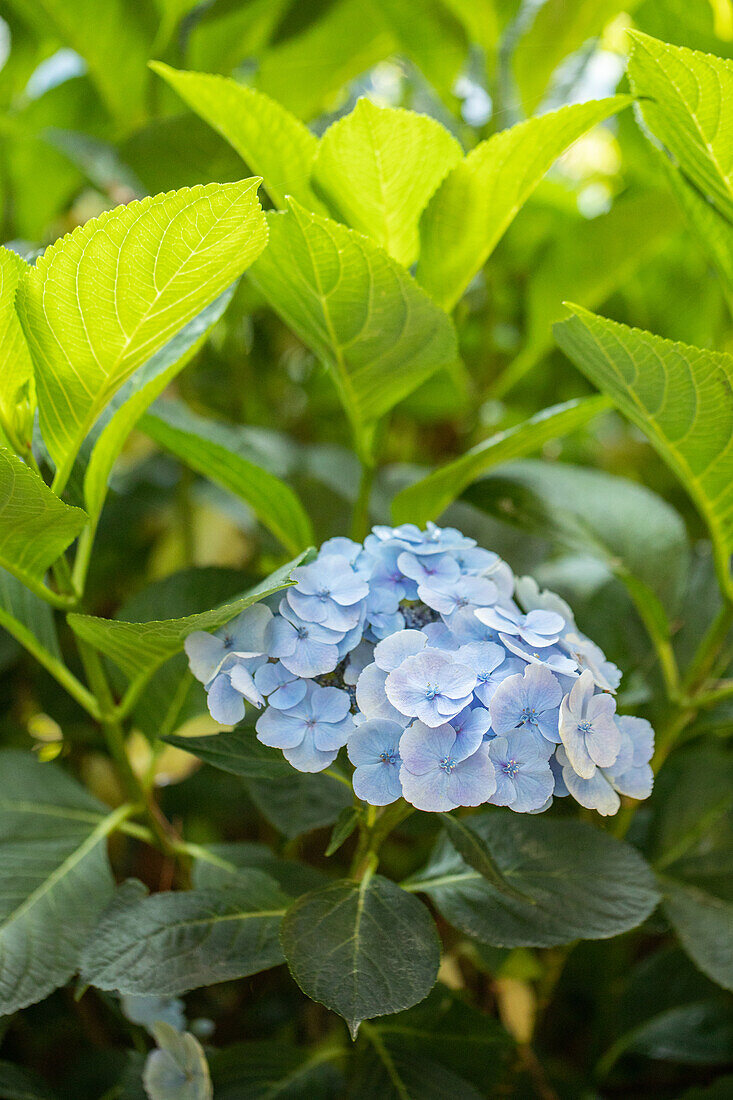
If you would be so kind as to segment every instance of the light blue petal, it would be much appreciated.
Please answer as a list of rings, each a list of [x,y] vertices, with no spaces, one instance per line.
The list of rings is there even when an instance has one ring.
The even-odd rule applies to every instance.
[[[214,679],[208,691],[208,709],[215,721],[223,725],[235,725],[244,718],[245,706],[243,697],[232,685],[228,672],[222,672]]]

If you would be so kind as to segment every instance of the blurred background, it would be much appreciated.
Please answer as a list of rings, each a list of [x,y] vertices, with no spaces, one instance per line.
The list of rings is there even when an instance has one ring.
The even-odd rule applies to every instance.
[[[364,96],[381,105],[406,107],[437,117],[468,150],[486,137],[539,112],[623,91],[628,28],[726,58],[733,57],[733,2],[726,0],[349,0],[0,0],[0,239],[27,256],[107,208],[153,193],[251,174],[231,147],[185,106],[148,67],[149,60],[238,78],[280,101],[319,134]],[[373,519],[387,519],[389,498],[418,474],[549,405],[590,392],[583,378],[554,346],[551,329],[566,298],[617,320],[699,347],[731,349],[730,285],[700,244],[676,200],[664,157],[642,133],[639,117],[629,108],[578,141],[540,184],[454,312],[466,376],[434,380],[397,408],[383,437]],[[536,497],[498,472],[483,493],[481,511],[463,500],[446,517],[511,562],[573,600],[579,623],[626,672],[621,703],[655,719],[660,690],[653,652],[625,590],[593,540],[629,480],[650,487],[675,511],[659,537],[641,500],[635,542],[627,548],[643,576],[663,576],[675,617],[679,653],[690,653],[718,600],[702,524],[684,493],[638,431],[611,412],[568,440],[546,445],[542,459],[578,464],[608,480],[587,482],[581,504],[534,466]],[[175,393],[196,412],[229,424],[229,442],[295,486],[313,519],[318,541],[347,530],[359,475],[345,419],[326,371],[262,301],[245,277],[208,343],[176,382]],[[173,615],[212,606],[283,560],[283,552],[241,502],[188,471],[138,431],[122,455],[100,529],[90,576],[90,609],[101,615]],[[583,944],[564,971],[556,1010],[545,1026],[553,1073],[567,1081],[567,1095],[583,1095],[586,1068],[623,1037],[672,1005],[713,1004],[707,1015],[682,1015],[676,1031],[647,1035],[607,1056],[608,1096],[680,1096],[687,1086],[707,1083],[733,1058],[733,1015],[722,995],[671,947],[650,954],[624,942]],[[324,833],[294,840],[291,793],[263,792],[205,768],[180,787],[196,761],[171,749],[156,762],[168,817],[186,820],[189,837],[204,842],[246,837],[320,859]],[[88,748],[74,759],[90,787],[114,802],[114,781],[82,713],[8,636],[0,635],[0,740],[58,756],[72,743]],[[284,979],[268,975],[194,996],[203,1017],[217,1019],[217,1042],[323,1029],[322,1017]],[[8,1054],[42,1066],[62,1059],[68,1096],[101,1095],[110,1071],[74,1054],[78,1026],[101,1048],[110,1040],[97,1019],[74,1017],[61,992],[13,1023]],[[445,978],[490,1002],[489,979],[521,983],[507,1004],[522,1015],[522,987],[541,999],[532,952],[485,951],[466,978],[459,961]],[[194,687],[175,717],[155,711],[154,691],[138,714],[140,768],[151,763],[146,734],[209,729],[202,697]],[[730,707],[706,715],[705,731],[715,737],[730,730]],[[180,572],[195,568],[196,578],[181,604]],[[333,819],[315,804],[310,825]],[[150,878],[160,868],[129,869]],[[584,525],[568,522],[580,508]]]

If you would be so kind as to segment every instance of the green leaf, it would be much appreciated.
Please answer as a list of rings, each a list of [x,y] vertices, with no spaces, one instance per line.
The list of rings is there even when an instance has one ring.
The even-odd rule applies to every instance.
[[[661,154],[659,158],[664,165],[664,169],[671,188],[699,241],[717,269],[729,292],[733,289],[733,223],[721,213],[685,179],[684,175]],[[576,295],[568,294],[567,297],[575,299]]]
[[[435,983],[440,959],[440,942],[433,922],[426,908],[395,884],[379,876],[371,876],[358,883],[344,880],[306,895],[291,906],[283,920],[281,938],[284,952],[294,978],[308,996],[340,1014],[346,1021],[354,1038],[363,1020],[400,1011],[423,999]]]
[[[609,403],[603,398],[586,398],[573,400],[544,410],[526,421],[493,436],[472,448],[465,454],[441,467],[397,494],[392,503],[392,515],[395,523],[413,522],[422,527],[429,520],[436,520],[471,482],[491,468],[539,449],[546,443],[581,427],[607,408]]]
[[[322,871],[309,865],[295,860],[278,858],[265,844],[243,841],[217,844],[201,849],[196,857],[193,870],[193,886],[198,889],[220,888],[235,884],[239,876],[244,874],[245,878],[251,869],[259,870],[275,880],[283,891],[290,896],[296,897],[325,885],[329,877]]]
[[[455,333],[447,316],[428,297],[401,266],[365,237],[326,218],[311,214],[293,201],[288,212],[267,215],[270,232],[269,247],[254,266],[250,276],[269,302],[301,339],[330,369],[362,455],[369,456],[374,423],[440,368],[451,366],[458,358]]]
[[[733,990],[733,901],[723,899],[714,894],[687,883],[664,876],[661,881],[663,893],[663,911],[673,927],[686,951],[699,968],[715,982],[727,989]]]
[[[498,517],[541,536],[555,540],[565,548],[590,554],[600,560],[626,584],[634,601],[651,611],[660,623],[666,619],[664,608],[676,611],[685,586],[689,564],[689,550],[684,523],[678,513],[661,498],[641,485],[597,470],[560,463],[544,463],[538,460],[523,460],[477,482],[464,494],[468,501]]]
[[[556,70],[564,61],[601,32],[606,24],[620,12],[631,12],[639,0],[575,0],[569,5],[566,0],[548,0],[538,8],[529,28],[514,46],[512,57],[514,72],[526,114],[533,114],[540,105]]]
[[[140,426],[158,445],[176,456],[190,468],[238,496],[249,505],[262,524],[278,538],[289,552],[297,553],[313,543],[312,525],[297,495],[284,481],[252,461],[252,453],[243,442],[236,428],[200,417],[179,402],[167,400],[158,402],[153,413],[145,416]]]
[[[356,807],[345,807],[334,824],[328,844],[324,854],[329,857],[338,851],[359,825],[360,813]]]
[[[194,1036],[187,1032],[181,1033],[167,1023],[160,1021],[154,1027],[154,1034],[159,1049],[148,1054],[143,1076],[143,1081],[149,1100],[213,1100],[214,1094],[208,1064],[202,1046]]]
[[[35,392],[33,378],[33,368],[25,337],[15,307],[16,289],[22,273],[27,266],[18,254],[0,247],[0,422],[4,431],[18,451],[29,448],[32,438]]]
[[[420,254],[416,278],[444,309],[452,309],[474,277],[480,270],[516,214],[557,158],[578,138],[593,126],[620,110],[630,102],[629,97],[618,97],[568,106],[501,131],[480,144],[450,171],[424,211],[420,225]]]
[[[6,569],[34,591],[53,600],[53,595],[43,583],[46,572],[78,535],[88,521],[84,511],[64,504],[46,485],[42,478],[10,451],[0,447],[0,567]]]
[[[35,367],[41,430],[57,469],[55,487],[65,485],[79,447],[105,405],[129,377],[234,281],[263,249],[267,239],[266,224],[256,196],[258,179],[232,184],[199,186],[134,202],[100,215],[50,247],[27,273],[18,287],[18,307]]]
[[[681,481],[705,519],[713,537],[719,579],[724,589],[733,596],[730,559],[733,548],[733,356],[673,342],[599,317],[572,305],[573,316],[553,328],[559,346],[587,377],[614,400],[618,407],[645,435]]]
[[[656,190],[630,190],[615,200],[608,213],[589,219],[578,215],[564,228],[558,226],[534,268],[526,287],[525,304],[527,320],[524,344],[519,354],[499,377],[493,391],[495,396],[505,394],[554,347],[552,324],[565,316],[561,301],[568,298],[590,309],[598,307],[612,295],[625,287],[643,265],[656,258],[663,246],[682,226],[679,212],[666,194]],[[599,265],[597,257],[602,255],[605,261]],[[644,234],[639,234],[639,225],[644,227]]]
[[[395,36],[397,53],[406,55],[418,68],[428,82],[451,107],[455,104],[455,83],[467,58],[469,44],[465,30],[457,12],[453,14],[451,0],[422,0],[418,19],[412,0],[380,0],[377,6],[386,25]]]
[[[409,266],[417,259],[419,248],[418,222],[427,202],[449,170],[462,158],[462,149],[454,137],[435,119],[409,111],[377,106],[361,97],[351,113],[332,124],[325,133],[319,145],[313,170],[313,185],[328,204],[334,217],[370,237],[402,265]]]
[[[9,573],[0,569],[0,625],[31,653],[47,668],[51,663],[56,667],[62,663],[62,655],[60,650],[52,608],[47,602],[34,594],[28,588]]]
[[[298,33],[292,33],[282,38],[271,48],[262,52],[255,80],[258,88],[304,119],[311,119],[325,110],[332,111],[342,102],[343,89],[354,79],[394,52],[395,38],[387,29],[377,5],[365,5],[362,0],[338,0],[316,10],[315,17],[305,22],[296,20]]]
[[[88,642],[114,661],[131,679],[147,678],[166,660],[183,649],[184,643],[189,634],[197,630],[213,631],[224,625],[246,608],[272,594],[289,586],[290,573],[305,556],[301,555],[240,597],[212,610],[173,619],[136,622],[103,619],[77,613],[68,615],[69,624],[78,637]]]
[[[216,1100],[311,1100],[335,1100],[344,1094],[345,1084],[334,1061],[339,1062],[341,1051],[327,1046],[313,1048],[297,1047],[279,1039],[242,1043],[209,1052],[209,1061]]]
[[[109,914],[101,920],[84,949],[81,965],[83,979],[98,988],[130,994],[164,996],[177,995],[196,988],[252,974],[283,962],[277,934],[288,900],[275,881],[260,871],[250,869],[225,888],[154,894]]]
[[[353,802],[353,794],[350,784],[341,782],[326,774],[311,774],[299,773],[291,769],[291,775],[269,780],[265,785],[259,781],[247,781],[247,790],[256,807],[275,828],[286,837],[294,838],[315,829],[333,824],[345,807]]]
[[[251,779],[266,780],[289,777],[293,769],[279,751],[264,746],[257,740],[253,727],[244,725],[230,731],[207,736],[188,737],[171,735],[161,738],[166,742],[194,755],[206,763],[236,775]]]
[[[229,78],[202,73],[178,71],[160,62],[151,62],[151,66],[178,94],[184,101],[237,151],[251,171],[262,177],[264,186],[276,207],[284,208],[286,196],[292,196],[310,210],[325,214],[325,208],[311,187],[310,176],[319,141],[296,116],[270,97]]]
[[[78,967],[79,955],[103,909],[111,898],[113,883],[106,852],[106,839],[127,815],[127,807],[111,812],[53,764],[40,764],[31,754],[7,749],[0,754],[0,772],[4,778],[0,798],[0,1015],[7,1015],[40,1000],[67,981]]]
[[[659,898],[650,869],[633,847],[581,822],[531,818],[528,822],[503,811],[473,814],[471,824],[490,851],[503,876],[529,900],[518,900],[496,890],[479,872],[467,865],[449,842],[440,840],[427,867],[402,885],[412,892],[425,892],[449,922],[480,941],[502,947],[531,946],[548,947],[578,939],[606,939],[638,926],[654,910]]]
[[[96,436],[84,477],[84,501],[89,515],[96,519],[100,514],[106,495],[110,475],[127,437],[143,413],[198,352],[205,342],[213,326],[220,317],[231,299],[231,290],[227,290],[192,320],[163,347],[120,388],[101,414],[93,429]]]
[[[733,218],[733,142],[727,113],[733,90],[733,62],[685,48],[666,44],[637,31],[629,33],[633,46],[628,65],[628,74],[633,92],[638,98],[646,124],[672,155],[689,181],[731,222]]]
[[[475,870],[497,891],[514,899],[531,903],[532,900],[515,888],[498,867],[490,849],[481,836],[471,826],[470,819],[457,818],[448,813],[441,813],[444,828],[451,844],[467,864]]]

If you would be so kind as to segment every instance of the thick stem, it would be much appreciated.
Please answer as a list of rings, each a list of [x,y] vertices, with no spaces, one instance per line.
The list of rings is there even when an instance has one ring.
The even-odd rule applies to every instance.
[[[350,877],[360,882],[367,873],[373,873],[378,864],[378,854],[382,844],[395,827],[413,812],[413,808],[404,799],[400,799],[376,813],[375,808],[370,806],[366,822],[361,825],[359,839],[350,870]]]

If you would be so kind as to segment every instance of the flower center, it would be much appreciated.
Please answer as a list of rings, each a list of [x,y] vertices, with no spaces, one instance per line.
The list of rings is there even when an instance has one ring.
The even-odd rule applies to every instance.
[[[224,637],[222,644],[224,649],[230,649],[233,645],[233,640],[232,636],[228,635]]]
[[[439,761],[439,767],[443,770],[448,774],[452,772],[456,766],[456,762],[451,758],[446,756]]]
[[[520,713],[521,722],[532,724],[532,725],[537,724],[538,715],[535,707],[524,707]]]
[[[305,721],[305,725],[308,730],[312,730],[316,725],[317,723],[315,718],[310,718]]]
[[[433,700],[439,692],[439,686],[433,686],[430,682],[426,686],[426,690],[425,695],[427,700]]]
[[[586,720],[579,723],[577,727],[580,732],[587,734],[592,731],[592,723]]]
[[[322,601],[328,599],[330,594],[328,588],[320,588],[317,594],[318,598]]]
[[[504,773],[511,778],[515,778],[519,771],[520,766],[518,762],[513,759],[509,759],[503,766]]]
[[[396,754],[392,751],[386,750],[379,754],[379,758],[384,764],[394,765],[396,762]]]
[[[298,638],[302,639],[308,637],[308,629],[304,626],[298,626],[296,630]]]

